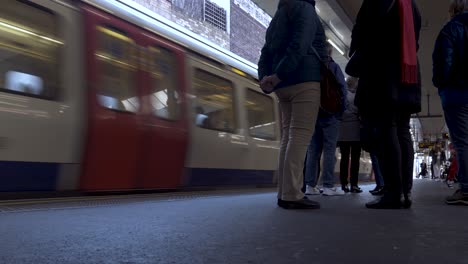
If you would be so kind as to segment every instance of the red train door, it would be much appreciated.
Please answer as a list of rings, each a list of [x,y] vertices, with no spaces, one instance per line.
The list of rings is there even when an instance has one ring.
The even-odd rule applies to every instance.
[[[188,137],[188,132],[185,82],[184,51],[169,43],[159,40],[140,28],[86,5],[85,10],[87,46],[87,68],[89,86],[88,121],[88,138],[82,178],[82,190],[166,189],[176,188],[180,186],[185,159]]]
[[[185,161],[188,137],[188,131],[185,82],[184,51],[175,46],[143,32],[142,45],[145,51],[144,74],[145,80],[143,102],[145,115],[144,124],[144,140],[141,145],[142,149],[138,187],[146,189],[162,188],[167,189],[172,189],[180,186]]]
[[[87,5],[84,9],[85,19],[85,32],[87,52],[88,100],[88,136],[84,162],[84,169],[81,181],[82,190],[114,190],[131,189],[136,187],[136,179],[139,141],[139,131],[141,115],[139,83],[141,78],[141,74],[138,69],[137,52],[137,41],[135,28],[121,20],[99,11]]]

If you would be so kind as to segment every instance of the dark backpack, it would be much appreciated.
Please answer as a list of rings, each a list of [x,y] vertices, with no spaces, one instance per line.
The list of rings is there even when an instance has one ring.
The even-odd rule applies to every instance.
[[[321,100],[320,104],[321,109],[327,113],[331,114],[335,114],[340,112],[344,109],[343,100],[344,95],[342,90],[341,85],[330,66],[331,61],[325,62],[323,61],[318,53],[314,47],[313,49],[315,54],[318,58],[321,63]]]

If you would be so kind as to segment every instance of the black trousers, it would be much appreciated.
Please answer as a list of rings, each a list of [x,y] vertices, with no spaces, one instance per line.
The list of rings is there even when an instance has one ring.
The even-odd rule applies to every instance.
[[[350,142],[341,141],[339,144],[341,154],[340,169],[340,180],[342,185],[348,185],[348,172],[350,155],[351,155],[351,159],[350,178],[351,186],[357,186],[359,178],[359,171],[361,151],[361,146],[360,142]]]
[[[379,115],[378,119],[369,119],[364,124],[374,126],[375,135],[373,140],[375,149],[384,179],[386,191],[386,195],[390,195],[394,197],[400,197],[402,193],[405,194],[410,193],[413,185],[413,167],[414,153],[413,144],[410,132],[410,122],[411,112],[405,111],[388,109],[388,112]],[[367,119],[364,114],[363,119]]]

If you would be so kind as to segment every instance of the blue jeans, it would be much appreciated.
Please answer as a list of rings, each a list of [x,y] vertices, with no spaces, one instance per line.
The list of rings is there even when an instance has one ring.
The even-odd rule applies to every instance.
[[[372,163],[372,167],[374,172],[376,184],[379,187],[384,187],[384,181],[383,176],[381,172],[377,156],[375,153],[370,153],[370,155]]]
[[[448,127],[451,139],[457,152],[458,166],[459,166],[458,173],[457,177],[460,184],[460,188],[463,192],[468,193],[468,104],[460,105],[449,105],[447,104],[444,108],[445,118],[447,126]]]
[[[322,152],[324,156],[323,163],[322,178],[323,176],[323,186],[326,188],[333,188],[335,184],[334,170],[336,161],[335,154],[338,137],[339,121],[333,116],[329,117],[319,118],[316,123],[315,130],[312,138],[307,150],[307,156],[305,164],[305,183],[310,186],[314,187],[317,185],[320,168],[320,163]]]

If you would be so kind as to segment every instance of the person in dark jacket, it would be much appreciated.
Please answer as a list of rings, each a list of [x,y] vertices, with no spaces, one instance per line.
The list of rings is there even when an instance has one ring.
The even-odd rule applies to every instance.
[[[313,136],[308,148],[307,153],[304,172],[306,188],[305,195],[317,195],[321,193],[316,186],[319,178],[320,164],[321,157],[323,151],[323,160],[322,179],[324,188],[323,195],[327,196],[342,195],[346,194],[340,189],[335,187],[335,179],[334,170],[336,161],[335,154],[339,131],[340,119],[345,109],[347,89],[346,82],[342,71],[332,58],[333,46],[327,43],[328,59],[328,66],[333,72],[340,84],[343,96],[341,104],[343,106],[341,112],[333,114],[328,113],[320,108]]]
[[[366,204],[366,207],[376,209],[404,208],[409,208],[412,202],[410,194],[412,186],[413,162],[414,153],[412,140],[410,132],[410,118],[412,113],[418,113],[421,109],[421,85],[417,57],[418,43],[421,24],[420,14],[414,0],[364,0],[356,20],[356,24],[353,29],[350,55],[359,55],[359,72],[360,78],[355,100],[357,106],[364,125],[370,126],[369,131],[375,131],[370,138],[360,138],[365,141],[379,142],[371,145],[363,141],[364,146],[369,146],[377,154],[385,184],[385,193],[380,199]],[[401,203],[401,194],[405,195],[404,204]]]
[[[325,46],[325,35],[324,30],[315,10],[315,0],[280,0],[277,10],[266,32],[266,42],[261,52],[261,56],[258,65],[258,71],[260,86],[265,93],[275,92],[279,100],[282,124],[281,123],[282,133],[280,151],[278,175],[278,205],[283,208],[315,209],[320,207],[319,203],[307,199],[301,189],[303,185],[303,165],[308,144],[313,134],[320,103],[321,59],[326,57]],[[321,58],[314,54],[314,49],[320,54]]]
[[[452,19],[442,29],[436,41],[435,48],[433,54],[433,84],[438,88],[445,116],[446,123],[449,130],[451,139],[457,152],[458,168],[458,179],[460,187],[453,195],[446,198],[446,204],[461,204],[468,205],[468,78],[466,72],[468,65],[468,41],[467,37],[468,17],[468,0],[452,0],[450,6],[450,11]]]

